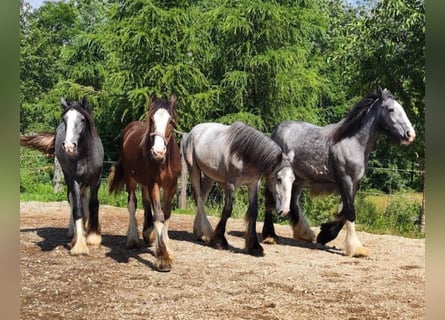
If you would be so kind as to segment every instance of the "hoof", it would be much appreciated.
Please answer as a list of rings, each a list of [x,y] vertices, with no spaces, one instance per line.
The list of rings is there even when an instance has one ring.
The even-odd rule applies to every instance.
[[[293,238],[296,240],[308,242],[315,242],[316,240],[316,236],[314,232],[309,228],[302,232],[296,233],[294,231]]]
[[[262,247],[260,246],[258,247],[257,247],[250,249],[247,250],[250,255],[257,257],[263,257],[264,255],[264,251]]]
[[[201,233],[198,233],[194,232],[194,236],[195,240],[206,243],[210,243],[211,237],[209,236],[207,236]]]
[[[265,238],[262,242],[262,243],[267,244],[273,244],[271,245],[277,244],[279,243],[278,238],[279,237],[275,237],[269,236]]]
[[[369,255],[369,250],[366,248],[362,246],[360,246],[353,249],[351,248],[347,248],[346,251],[346,255],[350,257],[355,257],[359,258],[368,257]]]
[[[94,247],[99,247],[101,244],[101,235],[96,233],[90,233],[89,235],[88,233],[86,240],[88,245],[90,245]]]
[[[171,271],[173,259],[169,257],[158,257],[158,259],[156,262],[156,270],[160,272],[169,272]]]
[[[141,245],[138,239],[128,239],[127,241],[126,248],[130,250],[139,249],[141,248]]]
[[[90,252],[87,245],[80,245],[76,243],[77,244],[73,246],[70,251],[70,254],[74,256],[85,255],[89,255],[90,253]]]
[[[215,238],[210,240],[209,244],[212,248],[220,250],[228,250],[229,248],[227,240],[224,238],[219,238],[215,239]]]

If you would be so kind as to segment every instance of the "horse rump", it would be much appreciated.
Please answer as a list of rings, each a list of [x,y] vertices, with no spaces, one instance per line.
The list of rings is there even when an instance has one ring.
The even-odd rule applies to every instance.
[[[124,178],[125,177],[123,169],[122,161],[120,160],[112,166],[108,177],[109,193],[113,193],[116,194],[120,193],[123,189],[125,181]]]
[[[37,150],[43,152],[47,156],[54,156],[55,148],[55,133],[43,132],[34,135],[28,136],[20,136],[20,146],[26,147]]]

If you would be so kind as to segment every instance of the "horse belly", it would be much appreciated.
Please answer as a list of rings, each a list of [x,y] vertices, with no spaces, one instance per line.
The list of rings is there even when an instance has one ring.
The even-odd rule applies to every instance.
[[[316,195],[314,196],[321,195],[327,195],[333,193],[338,193],[338,187],[336,183],[329,182],[321,183],[311,181],[307,181],[303,184],[305,188],[309,189],[311,195]]]

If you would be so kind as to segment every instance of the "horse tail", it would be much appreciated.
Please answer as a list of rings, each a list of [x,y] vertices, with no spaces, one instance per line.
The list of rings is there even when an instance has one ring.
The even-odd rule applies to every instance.
[[[26,147],[37,150],[43,152],[47,156],[53,156],[55,151],[55,133],[43,132],[35,135],[27,136],[20,136],[20,146]]]
[[[120,159],[118,162],[113,165],[110,171],[110,173],[108,177],[109,193],[113,193],[116,194],[120,193],[123,189],[125,181],[124,178],[124,174],[122,162]]]

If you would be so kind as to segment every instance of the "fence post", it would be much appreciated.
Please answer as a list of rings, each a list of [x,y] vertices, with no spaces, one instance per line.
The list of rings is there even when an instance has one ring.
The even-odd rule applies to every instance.
[[[419,220],[419,233],[420,231],[423,235],[425,232],[425,173],[424,171],[420,174],[422,174],[423,188],[423,193],[421,209]]]

